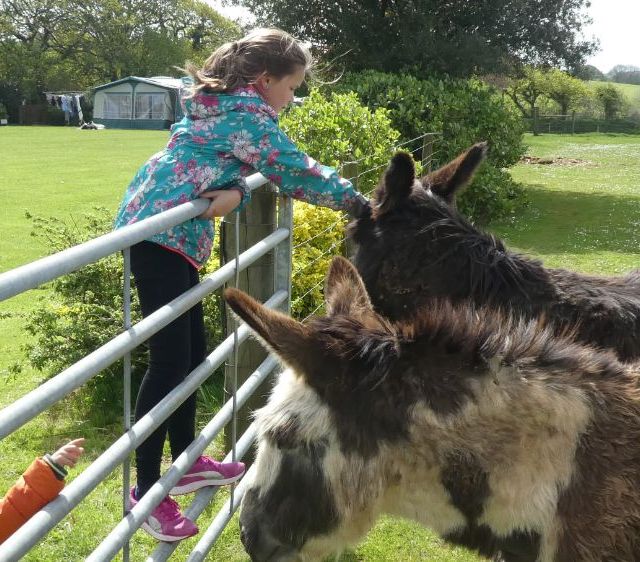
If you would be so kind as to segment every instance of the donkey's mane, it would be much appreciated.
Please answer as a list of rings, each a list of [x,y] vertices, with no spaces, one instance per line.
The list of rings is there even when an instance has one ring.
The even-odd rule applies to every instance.
[[[543,317],[529,320],[501,309],[478,307],[467,301],[455,304],[445,299],[437,299],[416,313],[412,319],[398,322],[396,326],[397,333],[408,343],[423,346],[428,345],[457,350],[472,357],[480,357],[487,361],[497,357],[504,365],[523,364],[590,374],[600,373],[609,375],[622,374],[624,369],[611,350],[602,351],[575,341],[575,330],[566,330],[559,336]]]
[[[448,353],[455,353],[470,365],[487,364],[516,365],[571,372],[577,375],[614,377],[624,374],[624,368],[611,350],[603,351],[575,342],[573,331],[567,330],[558,337],[543,318],[528,320],[500,309],[474,306],[471,302],[452,303],[446,299],[435,299],[415,313],[412,318],[392,323],[372,312],[377,320],[374,327],[358,318],[343,315],[311,319],[310,325],[332,350],[345,358],[362,362],[368,375],[357,384],[371,388],[382,384],[392,371],[398,360],[415,352],[428,354],[442,350]]]
[[[357,386],[372,389],[382,383],[390,373],[398,356],[398,343],[392,324],[376,314],[372,312],[378,321],[375,327],[369,326],[363,326],[362,319],[356,317],[341,315],[330,317],[315,318],[309,323],[319,336],[327,342],[327,347],[342,357],[349,360],[356,360],[361,363],[368,375],[358,380]]]
[[[506,288],[524,295],[530,294],[533,289],[549,283],[549,275],[540,261],[509,251],[500,239],[477,228],[462,214],[437,197],[426,192],[414,191],[412,198],[419,207],[428,207],[431,214],[435,214],[436,218],[417,231],[419,235],[432,235],[448,240],[452,248],[440,256],[434,264],[446,261],[453,252],[468,258],[468,268],[470,284],[470,295],[480,295],[486,299],[493,300]]]

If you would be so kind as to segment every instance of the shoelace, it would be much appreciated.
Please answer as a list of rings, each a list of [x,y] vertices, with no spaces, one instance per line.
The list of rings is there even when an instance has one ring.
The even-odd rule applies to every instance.
[[[198,459],[199,463],[203,464],[208,467],[215,467],[217,463],[212,459],[206,456],[202,456]]]

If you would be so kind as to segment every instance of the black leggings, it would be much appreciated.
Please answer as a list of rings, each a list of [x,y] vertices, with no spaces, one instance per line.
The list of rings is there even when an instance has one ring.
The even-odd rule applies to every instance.
[[[139,420],[184,379],[186,375],[204,360],[206,353],[206,343],[202,303],[199,303],[149,338],[149,365],[138,394],[135,410],[135,421]],[[145,241],[131,247],[131,267],[135,280],[143,316],[146,317],[199,282],[197,270],[183,257],[154,243]],[[145,494],[160,476],[161,460],[165,438],[168,432],[172,457],[174,461],[195,438],[195,425],[196,394],[194,393],[136,449],[137,481],[139,497]]]

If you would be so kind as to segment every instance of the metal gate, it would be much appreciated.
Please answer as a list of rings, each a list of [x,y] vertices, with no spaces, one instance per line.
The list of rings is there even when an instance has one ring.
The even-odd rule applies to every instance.
[[[232,396],[134,508],[129,511],[126,504],[129,486],[129,455],[225,361],[249,335],[248,328],[243,325],[225,339],[187,378],[141,419],[131,427],[130,394],[131,364],[129,354],[133,349],[218,288],[237,277],[238,273],[269,252],[275,250],[275,291],[265,305],[287,311],[290,303],[292,204],[288,197],[279,194],[277,224],[272,233],[253,246],[236,255],[235,259],[203,278],[199,284],[136,324],[130,326],[130,275],[129,252],[130,246],[201,214],[209,206],[209,200],[196,200],[71,248],[0,275],[0,301],[4,300],[76,270],[105,256],[122,251],[124,256],[124,282],[125,326],[120,334],[56,376],[0,411],[0,439],[5,437],[82,385],[106,367],[123,357],[125,366],[124,433],[39,512],[35,515],[0,547],[0,559],[7,562],[19,559],[33,547],[119,465],[123,463],[123,519],[86,559],[93,561],[111,560],[124,546],[124,560],[128,559],[128,540],[151,512],[235,415],[237,411],[278,365],[274,357],[268,357]],[[237,508],[245,490],[243,478],[188,557],[190,561],[203,560]],[[209,487],[200,490],[184,513],[194,521],[210,502],[219,488]],[[252,424],[243,435],[234,440],[226,460],[241,459],[254,441],[255,431]],[[160,543],[148,558],[155,561],[166,560],[179,544]],[[266,178],[257,174],[246,179],[252,190],[267,183]]]

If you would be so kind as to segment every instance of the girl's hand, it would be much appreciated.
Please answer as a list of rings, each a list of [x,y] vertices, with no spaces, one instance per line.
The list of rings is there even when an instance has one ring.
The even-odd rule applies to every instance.
[[[211,199],[211,202],[207,210],[197,218],[204,219],[210,219],[214,217],[220,217],[226,215],[238,206],[241,201],[241,192],[236,189],[231,189],[229,190],[224,190],[205,192],[200,195],[200,197]]]
[[[63,466],[74,467],[77,461],[84,451],[83,445],[85,440],[82,438],[78,438],[66,444],[52,454],[51,459],[59,465]]]

